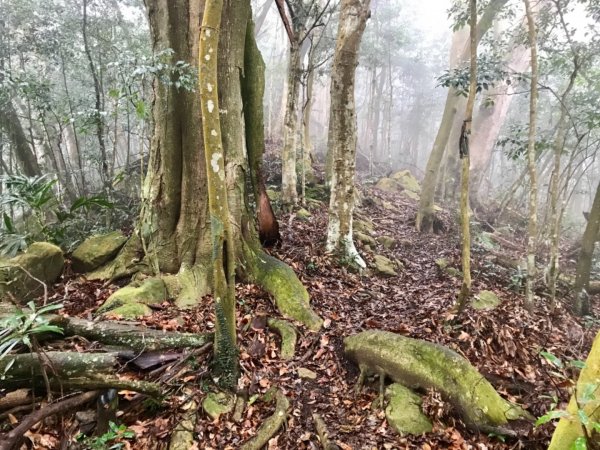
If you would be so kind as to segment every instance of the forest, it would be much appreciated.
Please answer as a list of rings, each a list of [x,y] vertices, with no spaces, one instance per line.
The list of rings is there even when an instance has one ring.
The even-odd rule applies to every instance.
[[[0,0],[0,450],[51,449],[277,450],[447,449],[454,450],[600,450],[600,19],[600,0],[11,0]]]

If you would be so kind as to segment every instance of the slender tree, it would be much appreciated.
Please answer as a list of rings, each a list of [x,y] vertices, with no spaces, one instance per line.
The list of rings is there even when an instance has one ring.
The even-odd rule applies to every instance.
[[[354,185],[357,131],[354,94],[355,72],[358,61],[358,51],[369,14],[370,0],[343,0],[341,4],[337,38],[331,77],[331,95],[329,133],[329,151],[332,155],[333,164],[327,238],[327,250],[332,251],[337,249],[361,268],[367,267],[356,249],[353,240],[352,222],[354,205],[355,189]]]
[[[527,162],[530,182],[529,197],[529,212],[528,231],[527,254],[527,272],[525,302],[525,306],[529,311],[533,310],[534,304],[534,283],[536,272],[535,260],[537,229],[537,184],[536,151],[535,145],[536,137],[537,106],[538,94],[538,71],[537,48],[537,35],[535,19],[529,0],[524,0],[528,26],[528,37],[531,55],[531,73],[530,106],[528,139],[527,154]]]

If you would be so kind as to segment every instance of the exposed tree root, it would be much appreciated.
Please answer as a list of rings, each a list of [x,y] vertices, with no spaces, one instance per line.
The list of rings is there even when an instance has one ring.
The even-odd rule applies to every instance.
[[[99,395],[99,391],[91,391],[54,403],[37,410],[28,416],[16,427],[4,435],[0,442],[0,450],[11,450],[18,445],[26,432],[37,423],[50,416],[68,411],[93,400]]]
[[[131,349],[138,352],[182,348],[199,348],[212,341],[212,334],[202,334],[167,332],[134,325],[115,323],[110,321],[94,322],[70,317],[56,316],[50,320],[51,324],[61,327],[65,336],[82,336],[89,340],[97,341],[103,344]]]
[[[246,267],[247,275],[251,280],[259,285],[266,291],[273,296],[277,307],[283,315],[300,322],[313,331],[317,331],[321,328],[323,321],[310,306],[309,294],[292,269],[284,263],[258,249],[245,246]]]
[[[278,431],[285,422],[287,418],[287,411],[289,407],[289,401],[282,391],[278,390],[275,395],[276,403],[275,411],[272,416],[266,419],[255,436],[240,447],[241,450],[261,450],[268,442]]]
[[[312,416],[319,439],[324,450],[338,450],[339,448],[338,446],[332,443],[329,439],[329,434],[325,423],[319,414],[315,413]]]
[[[281,347],[281,355],[282,359],[287,360],[292,359],[294,356],[295,348],[297,340],[297,334],[295,328],[287,322],[279,319],[269,318],[268,323],[269,328],[275,330],[281,337],[282,342]]]
[[[169,450],[188,450],[193,447],[194,441],[194,431],[197,419],[197,413],[198,405],[195,400],[191,399],[184,407],[186,414],[184,418],[177,424],[171,435],[169,445]],[[186,395],[190,395],[192,393],[187,390]]]
[[[486,379],[464,358],[448,348],[425,341],[413,339],[385,331],[369,330],[345,339],[345,353],[364,369],[380,374],[408,387],[415,387],[425,389],[432,388],[441,393],[443,397],[460,411],[468,425],[477,430],[490,431],[497,430],[512,420],[521,418],[532,419],[531,415],[518,406],[503,399]]]
[[[142,245],[139,238],[134,234],[128,240],[115,258],[99,268],[87,274],[86,277],[91,280],[104,280],[108,283],[131,276],[139,271],[149,272],[149,268],[143,259],[143,252]]]

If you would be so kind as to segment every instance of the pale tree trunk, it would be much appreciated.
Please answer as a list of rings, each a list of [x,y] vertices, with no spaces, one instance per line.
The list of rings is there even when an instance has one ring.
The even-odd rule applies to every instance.
[[[287,79],[287,96],[284,123],[284,139],[282,153],[282,203],[286,209],[290,209],[298,203],[297,184],[296,159],[297,142],[298,120],[298,104],[301,66],[300,55],[300,46],[298,40],[295,38],[290,44],[290,54]]]
[[[534,283],[536,272],[535,260],[537,227],[537,176],[535,146],[536,133],[538,86],[537,35],[535,20],[530,4],[529,0],[524,0],[526,11],[529,32],[528,36],[531,54],[531,77],[530,110],[527,154],[528,164],[528,169],[530,182],[529,197],[529,217],[527,251],[527,272],[525,302],[525,308],[532,312],[534,305]]]
[[[15,158],[19,167],[23,174],[29,177],[38,176],[42,174],[36,157],[25,133],[16,110],[10,98],[0,106],[0,124],[5,130],[9,137]]]
[[[504,84],[494,88],[491,92],[494,102],[492,106],[481,105],[478,113],[474,119],[474,129],[471,141],[471,169],[473,181],[471,191],[477,198],[477,202],[480,203],[480,188],[491,159],[495,143],[504,124],[514,95],[514,84]],[[525,71],[529,63],[530,57],[525,46],[520,46],[512,51],[509,65],[512,71],[519,73]]]
[[[469,19],[470,29],[470,79],[469,90],[464,122],[463,122],[459,144],[459,155],[462,160],[461,194],[460,207],[462,239],[462,263],[463,279],[460,293],[458,299],[458,311],[463,312],[471,293],[471,274],[470,265],[471,261],[470,250],[471,242],[470,233],[469,188],[470,155],[469,142],[472,126],[473,111],[475,102],[477,83],[477,45],[478,43],[476,34],[477,18],[477,0],[470,0],[470,15]]]
[[[302,197],[304,201],[305,182],[314,183],[315,179],[313,165],[313,146],[310,134],[310,126],[313,103],[313,92],[315,72],[315,46],[311,45],[308,58],[307,76],[305,78],[305,100],[302,113],[302,123],[303,127],[302,134],[302,168],[303,172],[302,189]]]
[[[562,220],[562,214],[560,206],[560,201],[561,165],[562,153],[566,142],[568,127],[568,113],[566,102],[574,85],[579,68],[578,61],[575,57],[574,65],[574,69],[571,75],[567,86],[560,99],[560,114],[557,126],[557,134],[553,144],[554,162],[550,183],[549,193],[550,201],[550,255],[547,280],[550,293],[550,300],[553,308],[555,304],[556,288],[559,272],[559,256],[560,232]]]
[[[329,126],[329,150],[332,154],[333,163],[331,181],[331,190],[329,210],[329,220],[327,234],[327,251],[338,250],[355,264],[362,268],[367,266],[356,249],[353,240],[353,231],[352,227],[355,190],[355,167],[357,136],[357,130],[354,94],[355,72],[358,61],[358,51],[369,14],[370,0],[342,0],[339,25],[331,77],[331,114]]]
[[[597,187],[592,207],[589,213],[587,225],[582,239],[580,251],[577,264],[576,277],[574,288],[575,299],[574,308],[574,312],[578,315],[582,316],[590,313],[589,297],[588,293],[590,282],[590,276],[593,257],[596,242],[600,236],[600,182]]]
[[[428,160],[425,172],[425,177],[422,184],[422,189],[416,221],[416,227],[418,231],[431,232],[433,229],[434,215],[434,200],[440,167],[443,157],[453,125],[455,116],[457,112],[457,106],[461,100],[457,94],[455,89],[450,88],[448,92],[441,124],[438,130],[431,153]],[[507,2],[509,0],[492,0],[486,8],[478,24],[476,40],[478,44],[482,37],[490,28],[493,23],[495,18]],[[469,47],[465,46],[458,61],[463,61],[467,60],[469,53]]]

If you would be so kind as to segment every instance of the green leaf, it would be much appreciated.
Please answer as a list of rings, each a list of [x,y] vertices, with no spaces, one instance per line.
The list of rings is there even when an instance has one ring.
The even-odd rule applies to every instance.
[[[579,436],[571,446],[571,450],[587,450],[587,445],[586,438],[582,436]]]
[[[579,369],[583,369],[586,367],[586,363],[584,361],[578,360],[573,360],[569,362],[569,366],[570,364],[571,366]]]
[[[579,409],[577,413],[579,419],[582,425],[586,426],[587,428],[588,424],[589,426],[590,420],[587,414],[584,410],[580,409]]]
[[[542,356],[549,362],[553,365],[559,368],[563,368],[564,367],[562,361],[552,353],[544,351],[541,351],[540,354]]]
[[[553,410],[537,419],[535,423],[536,427],[544,424],[547,423],[552,420],[558,419],[564,417],[568,417],[569,413],[565,411],[561,410]]]

